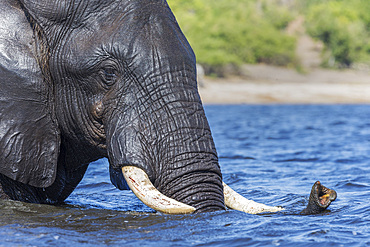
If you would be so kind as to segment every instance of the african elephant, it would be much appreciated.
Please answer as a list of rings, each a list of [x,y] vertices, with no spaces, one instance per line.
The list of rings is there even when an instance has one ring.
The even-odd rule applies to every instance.
[[[144,203],[157,210],[167,213],[183,213],[224,210],[225,206],[253,213],[282,210],[277,207],[271,207],[250,201],[240,196],[223,183],[215,147],[197,88],[195,56],[165,0],[53,0],[0,0],[0,191],[3,197],[26,202],[56,204],[62,203],[72,192],[83,177],[89,163],[103,157],[109,160],[111,181],[119,189],[131,189]]]

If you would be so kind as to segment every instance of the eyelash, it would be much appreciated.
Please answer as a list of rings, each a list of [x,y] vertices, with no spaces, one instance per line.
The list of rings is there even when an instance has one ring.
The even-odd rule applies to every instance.
[[[111,67],[106,67],[108,68],[103,68],[102,72],[103,76],[104,79],[107,84],[114,84],[118,76],[117,70]]]

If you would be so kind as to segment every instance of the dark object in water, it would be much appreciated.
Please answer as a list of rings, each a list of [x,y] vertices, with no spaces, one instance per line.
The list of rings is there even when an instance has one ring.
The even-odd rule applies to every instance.
[[[320,181],[317,181],[312,187],[309,199],[309,202],[307,206],[300,214],[315,214],[320,213],[326,210],[326,208],[330,205],[332,201],[335,201],[337,197],[337,193],[334,190],[327,188],[320,183]]]

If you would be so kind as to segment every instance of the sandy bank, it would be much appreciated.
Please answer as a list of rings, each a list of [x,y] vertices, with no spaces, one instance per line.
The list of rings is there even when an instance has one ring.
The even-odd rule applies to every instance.
[[[199,90],[204,104],[238,104],[242,103],[255,104],[276,103],[299,104],[335,104],[339,103],[350,104],[366,104],[370,103],[370,73],[367,71],[362,71],[348,70],[342,71],[315,69],[306,74],[300,74],[294,70],[263,65],[245,65],[243,75],[237,78],[224,78],[220,79],[208,78],[204,78],[203,85]]]

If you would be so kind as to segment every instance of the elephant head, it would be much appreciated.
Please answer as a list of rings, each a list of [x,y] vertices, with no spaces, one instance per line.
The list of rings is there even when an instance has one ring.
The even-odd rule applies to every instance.
[[[56,0],[52,1],[32,0],[1,0],[0,59],[0,180],[3,191],[12,199],[42,203],[60,204],[73,190],[81,180],[89,163],[103,157],[109,159],[111,181],[118,189],[128,189],[127,184],[146,203],[156,209],[165,212],[199,212],[225,209],[225,198],[228,206],[246,211],[258,212],[279,209],[253,203],[248,206],[232,206],[229,201],[245,200],[225,185],[226,197],[215,147],[197,88],[195,56],[165,0],[102,1],[92,0]],[[169,204],[174,210],[155,206]]]

